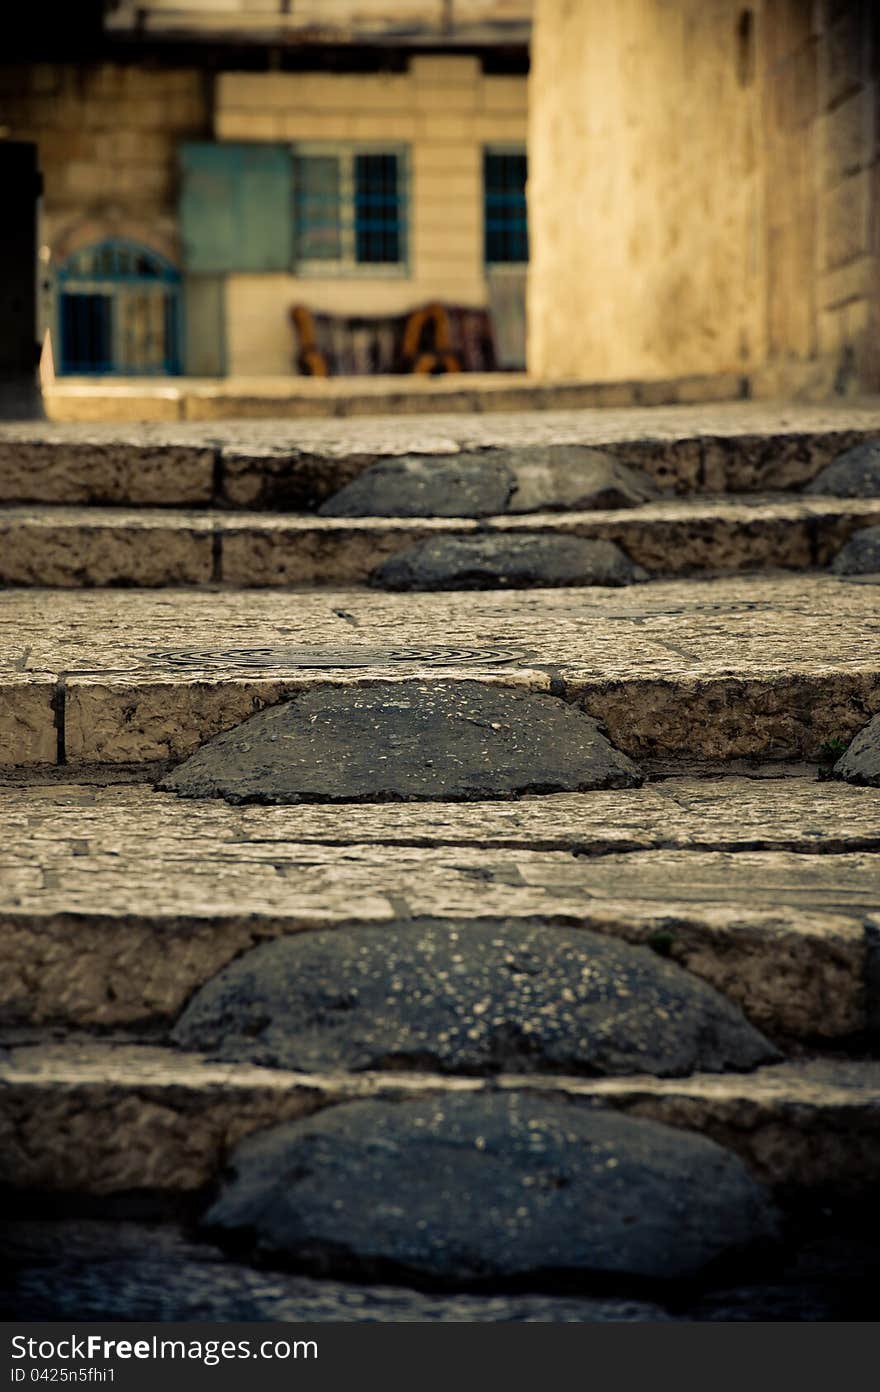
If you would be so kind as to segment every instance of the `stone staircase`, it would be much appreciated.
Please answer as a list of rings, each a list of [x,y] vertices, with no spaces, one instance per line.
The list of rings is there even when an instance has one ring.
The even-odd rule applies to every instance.
[[[880,1242],[868,1199],[880,1176],[880,733],[880,446],[880,406],[772,409],[744,403],[714,408],[133,427],[0,427],[0,804],[2,901],[0,1180],[8,1204],[0,1308],[14,1318],[565,1321],[871,1318]]]

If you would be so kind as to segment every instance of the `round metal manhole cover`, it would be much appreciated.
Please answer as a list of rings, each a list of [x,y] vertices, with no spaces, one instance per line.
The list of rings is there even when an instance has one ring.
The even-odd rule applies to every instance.
[[[500,645],[491,647],[409,646],[386,648],[355,648],[265,647],[193,650],[188,649],[151,651],[139,658],[139,662],[165,666],[176,670],[216,668],[275,669],[283,668],[332,669],[402,666],[454,667],[534,663],[538,654],[522,649]]]

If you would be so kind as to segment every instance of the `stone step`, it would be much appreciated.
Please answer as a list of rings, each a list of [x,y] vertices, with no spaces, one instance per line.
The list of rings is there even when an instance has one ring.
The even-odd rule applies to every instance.
[[[799,775],[760,777],[731,776],[720,778],[669,777],[640,787],[524,797],[515,801],[439,802],[280,806],[230,805],[221,800],[184,801],[146,786],[47,781],[26,785],[4,784],[0,801],[0,844],[24,863],[55,869],[85,856],[149,858],[185,864],[210,856],[255,854],[271,860],[274,846],[283,851],[285,844],[442,849],[447,847],[566,853],[583,859],[643,851],[772,852],[830,856],[880,852],[880,799],[873,789]]]
[[[139,787],[10,789],[2,807],[3,895],[0,912],[6,960],[0,1017],[9,1026],[169,1027],[193,993],[231,961],[259,944],[303,931],[386,924],[417,926],[428,920],[567,924],[654,948],[740,1004],[754,1024],[779,1039],[845,1039],[878,1027],[876,948],[880,859],[869,850],[877,836],[877,804],[872,790],[794,780],[733,787],[687,780],[607,793],[537,798],[507,804],[245,808],[186,801]],[[356,839],[372,814],[372,844]],[[772,849],[704,849],[744,844]]]
[[[880,706],[880,587],[830,576],[766,576],[659,582],[618,590],[598,588],[406,595],[347,589],[309,592],[8,590],[0,593],[0,764],[25,768],[50,764],[124,766],[179,759],[262,708],[315,686],[363,685],[382,681],[460,683],[466,680],[550,692],[605,723],[611,742],[633,759],[818,759],[842,750]]]
[[[547,544],[549,558],[564,537],[611,540],[650,575],[681,575],[771,569],[801,570],[829,565],[854,532],[880,524],[880,499],[766,497],[758,495],[737,500],[699,497],[656,501],[625,509],[470,518],[336,518],[268,513],[50,506],[0,508],[0,584],[15,586],[202,586],[223,583],[240,588],[307,585],[332,586],[367,583],[388,558],[404,556],[421,543],[459,536],[512,542],[535,535]],[[422,581],[421,588],[474,588],[474,583],[451,576],[448,580]],[[503,554],[494,568],[504,584]],[[533,583],[541,585],[541,567],[536,565]]]
[[[0,1065],[0,1182],[17,1189],[111,1196],[135,1192],[183,1196],[203,1191],[213,1183],[232,1149],[249,1135],[344,1102],[516,1093],[571,1101],[576,1107],[609,1109],[705,1135],[738,1154],[759,1181],[786,1192],[833,1189],[838,1195],[868,1196],[880,1177],[880,1063],[819,1059],[770,1065],[745,1074],[702,1074],[663,1080],[648,1075],[599,1079],[515,1075],[484,1080],[401,1073],[310,1075],[244,1065],[220,1065],[202,1056],[150,1046],[93,1040],[9,1047]]]
[[[374,416],[352,422],[311,420],[222,421],[143,425],[14,423],[0,425],[0,502],[294,508],[315,508],[375,462],[413,455],[441,460],[477,450],[488,462],[517,467],[517,462],[565,462],[573,447],[596,449],[648,474],[659,487],[679,493],[763,492],[802,487],[845,449],[880,435],[880,407],[877,403],[819,406],[740,403],[616,410],[559,410],[519,413]]]

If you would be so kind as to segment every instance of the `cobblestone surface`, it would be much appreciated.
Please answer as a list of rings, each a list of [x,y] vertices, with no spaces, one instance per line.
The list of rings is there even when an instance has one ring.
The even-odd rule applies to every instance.
[[[176,1225],[125,1221],[8,1219],[0,1243],[0,1313],[6,1319],[93,1320],[356,1322],[655,1322],[676,1319],[708,1321],[785,1321],[874,1320],[874,1294],[880,1269],[880,1246],[856,1215],[847,1215],[842,1234],[829,1235],[827,1218],[799,1225],[782,1261],[741,1275],[741,1285],[713,1283],[692,1301],[676,1302],[675,1313],[645,1300],[571,1293],[564,1295],[436,1295],[397,1287],[341,1283],[241,1265]]]
[[[7,1319],[289,1322],[301,1323],[422,1322],[659,1322],[671,1318],[662,1307],[640,1300],[533,1294],[513,1295],[436,1295],[388,1285],[361,1285],[292,1275],[231,1261],[215,1247],[169,1226],[78,1220],[51,1222],[8,1220],[0,1244],[0,1316]],[[832,1318],[834,1311],[806,1296],[811,1318]],[[788,1311],[804,1310],[805,1294],[795,1290],[787,1303]],[[762,1308],[758,1295],[754,1308]]]

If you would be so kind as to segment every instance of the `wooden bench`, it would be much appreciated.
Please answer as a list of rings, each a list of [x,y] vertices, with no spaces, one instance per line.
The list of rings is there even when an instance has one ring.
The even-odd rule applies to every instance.
[[[432,302],[398,316],[343,316],[316,312],[298,303],[289,312],[297,339],[296,366],[301,374],[319,376],[400,373],[434,374],[451,372],[494,371],[498,366],[490,313],[485,309]]]

